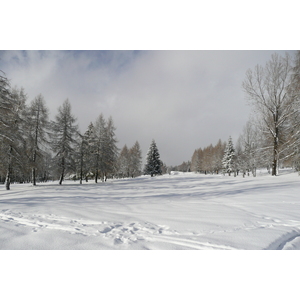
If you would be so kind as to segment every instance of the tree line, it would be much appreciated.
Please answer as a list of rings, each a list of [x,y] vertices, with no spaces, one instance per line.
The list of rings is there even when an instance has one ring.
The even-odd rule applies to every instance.
[[[242,86],[249,103],[252,107],[252,115],[245,126],[235,145],[230,136],[226,143],[219,140],[217,144],[195,150],[190,161],[174,167],[167,167],[160,159],[156,144],[153,139],[148,152],[146,165],[142,171],[142,153],[138,141],[129,149],[126,144],[122,150],[118,149],[114,123],[111,116],[107,121],[101,113],[96,121],[91,123],[83,134],[79,131],[75,116],[72,114],[70,102],[67,98],[59,108],[54,120],[49,120],[49,113],[44,97],[40,94],[27,105],[27,97],[23,88],[11,88],[9,82],[4,73],[0,70],[0,181],[5,183],[6,189],[10,189],[10,182],[32,182],[35,186],[37,181],[44,181],[58,179],[61,185],[66,176],[71,174],[73,179],[79,179],[81,183],[90,179],[104,181],[110,177],[135,177],[145,173],[154,176],[162,174],[172,170],[219,174],[219,172],[237,175],[240,171],[244,176],[251,173],[255,176],[257,168],[267,167],[272,175],[278,175],[279,166],[290,166],[300,171],[300,50],[292,57],[287,53],[284,57],[274,53],[270,60],[263,66],[258,65],[253,69],[247,71]]]
[[[79,129],[72,111],[70,102],[67,98],[59,108],[54,120],[49,120],[49,112],[44,97],[40,94],[27,105],[27,96],[23,88],[11,88],[8,80],[1,70],[0,78],[0,182],[4,183],[8,191],[12,182],[32,182],[34,186],[38,182],[44,182],[50,180],[59,180],[60,185],[66,177],[82,181],[95,180],[96,184],[99,180],[104,181],[109,177],[135,177],[142,174],[142,153],[138,142],[130,149],[126,151],[127,146],[119,153],[113,120],[110,116],[107,121],[101,113],[95,122],[90,123],[86,131],[82,134]]]

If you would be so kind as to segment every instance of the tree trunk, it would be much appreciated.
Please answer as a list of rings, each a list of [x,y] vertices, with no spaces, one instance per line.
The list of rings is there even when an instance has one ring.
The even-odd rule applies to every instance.
[[[10,167],[8,167],[7,173],[5,181],[5,184],[6,190],[10,190]]]
[[[273,150],[273,154],[272,171],[272,176],[274,176],[278,175],[278,128],[276,128],[275,130],[274,145]]]
[[[36,157],[36,150],[34,150],[33,156],[33,160],[32,175],[32,182],[35,187],[36,185],[36,171],[35,167]],[[37,144],[37,141],[36,142]]]
[[[12,147],[10,146],[8,154],[8,164],[7,173],[5,181],[5,184],[6,190],[10,190],[11,176],[11,161]]]
[[[253,177],[256,177],[256,167],[253,167],[252,174],[253,172]]]
[[[32,171],[32,182],[35,187],[36,185],[36,170],[33,166]]]
[[[83,158],[81,155],[80,166],[80,184],[82,184],[83,176]]]
[[[98,170],[96,170],[95,175],[95,183],[97,183],[98,179]]]
[[[62,157],[62,171],[59,183],[61,185],[64,178],[65,164],[64,157]]]

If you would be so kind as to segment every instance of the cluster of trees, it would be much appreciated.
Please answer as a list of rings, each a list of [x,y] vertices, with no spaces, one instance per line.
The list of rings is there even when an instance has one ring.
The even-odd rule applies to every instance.
[[[250,105],[253,107],[253,115],[246,124],[234,147],[231,136],[227,143],[222,144],[219,140],[218,147],[219,151],[214,147],[210,146],[202,150],[201,148],[195,151],[192,158],[191,167],[192,171],[217,173],[221,168],[224,173],[237,175],[241,171],[244,176],[251,173],[256,176],[256,168],[267,168],[272,175],[278,175],[279,167],[293,167],[299,171],[300,167],[300,51],[297,51],[293,58],[288,54],[282,57],[277,54],[273,54],[270,60],[263,66],[257,65],[253,70],[249,69],[246,73],[246,77],[242,85]]]
[[[133,178],[141,175],[142,173],[142,153],[138,142],[137,140],[133,147],[132,146],[129,150],[126,144],[121,151],[118,160],[118,177],[122,178],[127,177],[131,177]]]
[[[82,182],[92,179],[97,183],[99,179],[103,181],[110,177],[136,177],[142,174],[147,174],[154,176],[165,173],[167,168],[162,162],[154,139],[150,146],[145,167],[142,172],[142,152],[138,140],[129,150],[126,144],[119,153],[115,132],[115,126],[111,116],[107,121],[101,113],[95,122],[91,122],[84,134],[80,133],[75,116],[72,113],[71,105],[68,99],[63,102],[53,120],[49,120],[49,112],[42,94],[38,95],[31,103],[27,105],[27,96],[23,88],[11,88],[5,74],[0,72],[0,182],[4,182],[7,190],[9,190],[11,182],[32,182],[34,186],[38,182],[58,179],[60,185],[66,177]]]
[[[125,146],[119,155],[114,123],[111,116],[107,121],[101,113],[95,122],[91,122],[85,133],[81,134],[76,123],[76,119],[71,110],[71,104],[67,98],[60,106],[54,120],[49,120],[49,112],[44,99],[40,93],[30,104],[26,103],[27,97],[23,88],[11,88],[5,74],[1,71],[0,78],[0,182],[4,182],[7,190],[9,190],[11,182],[32,182],[35,186],[37,181],[43,181],[59,179],[61,185],[66,176],[79,180],[81,184],[83,180],[94,179],[97,184],[99,178],[103,181],[112,176],[129,176],[134,177],[141,174],[142,154],[138,141],[129,151]]]
[[[60,185],[66,177],[80,180],[80,183],[93,179],[97,183],[99,179],[103,181],[110,177],[136,177],[142,174],[148,174],[152,176],[160,175],[166,172],[167,167],[162,162],[155,141],[151,143],[147,156],[147,162],[142,172],[142,153],[138,140],[129,150],[126,144],[119,153],[115,132],[115,126],[111,116],[107,121],[101,113],[95,122],[91,122],[84,134],[80,133],[75,116],[72,113],[71,105],[68,99],[63,102],[53,120],[49,120],[49,112],[42,94],[39,95],[27,106],[27,97],[23,88],[10,88],[9,81],[1,71],[0,82],[0,181],[5,183],[6,189],[10,189],[10,182],[32,182],[34,186],[38,182],[59,179]]]
[[[122,177],[135,177],[142,174],[142,153],[138,141],[129,150],[125,144],[120,153],[117,144],[114,122],[111,117],[106,121],[101,113],[95,122],[91,122],[84,134],[80,133],[68,99],[59,108],[54,121],[50,121],[48,109],[42,94],[38,95],[30,104],[26,103],[27,97],[23,88],[11,88],[9,82],[4,73],[0,70],[0,182],[5,182],[6,189],[10,189],[10,181],[25,182],[31,182],[35,185],[37,181],[46,181],[50,179],[59,179],[60,185],[67,175],[73,174],[73,178],[81,181],[91,179],[104,181],[109,177],[115,176]],[[273,175],[277,175],[280,166],[290,166],[300,170],[300,50],[292,57],[288,54],[282,57],[277,54],[273,54],[270,60],[263,66],[258,65],[252,70],[248,70],[242,86],[250,104],[253,108],[253,115],[244,128],[234,147],[231,137],[226,143],[219,140],[217,144],[195,150],[190,162],[184,162],[179,166],[167,168],[161,161],[155,141],[153,140],[147,154],[147,161],[143,173],[153,176],[159,175],[171,170],[200,172],[205,173],[239,173],[256,175],[256,168],[267,167]]]
[[[48,119],[48,112],[43,98],[40,94],[31,102],[29,106],[26,105],[26,95],[23,88],[20,89],[16,88],[11,89],[8,81],[3,72],[1,72],[0,81],[0,153],[1,157],[0,168],[0,180],[5,182],[6,189],[10,189],[10,184],[12,179],[20,182],[24,182],[30,177],[35,185],[37,175],[42,179],[48,178],[49,161],[49,157],[45,152],[43,145],[45,141],[49,124]],[[37,165],[40,165],[39,174],[37,174]]]
[[[215,146],[210,145],[208,147],[196,149],[192,157],[191,164],[191,171],[206,174],[228,174],[229,176],[233,173],[236,177],[241,171],[244,174],[252,172],[255,177],[256,168],[261,160],[258,158],[257,145],[253,142],[256,137],[252,131],[250,131],[252,128],[250,123],[248,123],[244,130],[244,134],[241,134],[235,147],[230,136],[227,142],[222,142],[220,139]],[[253,140],[249,140],[250,136]]]
[[[226,144],[220,140],[219,140],[217,144],[214,147],[212,144],[209,146],[204,148],[200,148],[195,150],[191,159],[191,171],[196,172],[198,172],[206,174],[208,173],[217,174],[223,169],[222,165],[222,161]]]
[[[166,167],[166,172],[170,174],[170,172],[174,171],[185,172],[191,172],[191,162],[189,161],[185,162],[184,160],[180,165],[174,166],[170,166]]]
[[[112,117],[110,117],[107,121],[101,113],[94,123],[90,123],[86,131],[83,135],[79,133],[74,145],[74,156],[73,166],[77,166],[75,170],[69,169],[69,173],[75,171],[74,179],[79,179],[81,184],[83,180],[87,181],[90,178],[94,179],[96,184],[100,178],[104,182],[108,177],[112,177],[117,171],[118,149],[116,145],[117,141],[115,135],[115,131],[116,129]],[[58,147],[60,147],[60,153],[63,153],[62,140],[63,135],[61,135],[57,142]],[[64,159],[62,155],[56,156],[61,162],[62,167]]]

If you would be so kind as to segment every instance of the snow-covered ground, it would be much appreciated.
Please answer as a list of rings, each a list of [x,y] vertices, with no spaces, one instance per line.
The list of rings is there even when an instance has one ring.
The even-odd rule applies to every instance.
[[[96,184],[92,182],[81,185],[77,182],[65,181],[61,187],[57,182],[41,184],[35,187],[28,184],[11,184],[11,191],[6,191],[2,185],[0,192],[0,249],[125,249],[193,249],[197,250],[274,249],[286,250],[291,249],[300,249],[300,178],[297,173],[281,171],[281,176],[274,177],[258,172],[258,177],[239,177],[216,175],[202,175],[191,173],[176,173],[152,178],[145,176],[134,179],[118,179]]]

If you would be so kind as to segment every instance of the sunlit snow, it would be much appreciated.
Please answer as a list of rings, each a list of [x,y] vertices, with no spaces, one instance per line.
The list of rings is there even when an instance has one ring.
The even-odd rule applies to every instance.
[[[40,184],[35,187],[29,184],[11,184],[11,191],[6,191],[2,185],[0,192],[0,249],[137,249],[172,249],[223,250],[246,249],[300,249],[300,176],[290,170],[282,170],[280,176],[274,177],[258,171],[258,177],[238,177],[218,175],[203,175],[191,173],[176,173],[155,177],[144,176],[133,179],[116,179],[96,184],[91,182],[80,185],[79,182],[65,181],[61,187],[55,182]]]

